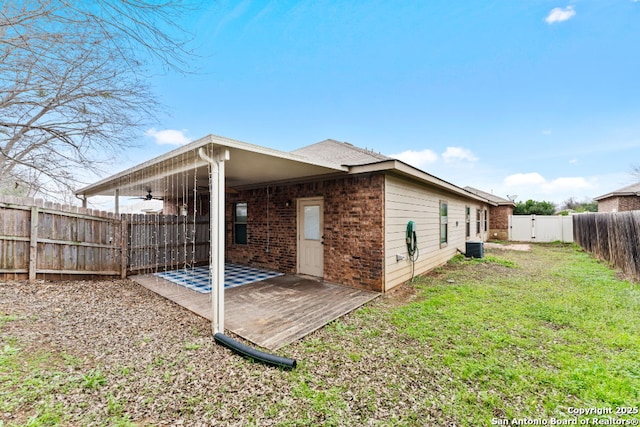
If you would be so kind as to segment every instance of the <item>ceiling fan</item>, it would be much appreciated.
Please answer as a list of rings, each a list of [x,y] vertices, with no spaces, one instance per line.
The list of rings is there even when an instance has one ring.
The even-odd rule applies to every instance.
[[[154,196],[152,195],[152,191],[149,187],[147,190],[147,194],[148,195],[138,198],[146,201],[157,200],[163,200],[163,198],[161,197]]]

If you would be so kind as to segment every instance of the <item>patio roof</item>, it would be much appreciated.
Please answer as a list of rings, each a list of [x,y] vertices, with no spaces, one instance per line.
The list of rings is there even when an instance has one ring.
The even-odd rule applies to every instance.
[[[87,197],[100,195],[113,196],[116,189],[120,196],[143,196],[150,190],[154,196],[167,196],[167,192],[174,194],[191,194],[193,187],[201,187],[203,192],[208,192],[208,163],[198,155],[198,148],[223,148],[228,150],[230,155],[225,171],[226,187],[239,188],[263,183],[293,181],[304,178],[342,173],[348,173],[349,168],[342,165],[313,159],[297,154],[280,151],[214,135],[209,135],[198,140],[75,191],[77,195]]]

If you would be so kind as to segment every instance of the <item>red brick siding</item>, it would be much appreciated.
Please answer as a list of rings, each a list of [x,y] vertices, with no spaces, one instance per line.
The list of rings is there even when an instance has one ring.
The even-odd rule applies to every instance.
[[[384,175],[361,175],[323,181],[291,185],[282,185],[245,191],[235,194],[228,194],[226,211],[227,221],[227,261],[265,267],[288,273],[297,273],[297,221],[296,198],[324,197],[324,280],[360,288],[382,291],[384,279]],[[232,206],[238,202],[248,202],[247,246],[233,244]]]
[[[619,211],[623,211],[640,210],[640,197],[636,196],[625,196],[619,198]]]
[[[598,212],[618,212],[636,210],[640,210],[640,197],[636,196],[619,196],[617,197],[612,197],[602,200],[598,201]]]
[[[614,212],[618,211],[618,197],[612,197],[601,200],[598,201],[598,212]]]
[[[513,214],[513,206],[496,206],[494,207],[490,207],[489,212],[489,234],[488,238],[491,239],[508,240],[509,215]]]

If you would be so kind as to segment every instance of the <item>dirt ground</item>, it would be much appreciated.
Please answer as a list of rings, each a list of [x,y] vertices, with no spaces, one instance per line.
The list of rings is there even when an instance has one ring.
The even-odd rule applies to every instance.
[[[498,249],[504,250],[527,251],[531,251],[531,246],[528,244],[519,243],[507,244],[489,242],[485,242],[484,245],[485,248]]]
[[[430,411],[419,406],[421,392],[430,393],[426,361],[417,359],[406,362],[403,374],[422,379],[418,389],[414,381],[403,381],[393,388],[388,387],[389,381],[398,375],[397,369],[384,361],[397,356],[403,346],[391,332],[375,337],[375,348],[362,348],[363,344],[342,335],[321,330],[281,350],[279,354],[298,360],[298,368],[291,372],[251,362],[216,344],[212,338],[210,322],[128,280],[39,282],[32,284],[16,281],[0,282],[0,314],[12,320],[0,325],[0,348],[10,343],[31,355],[49,354],[54,356],[47,363],[47,381],[60,381],[62,385],[53,387],[49,396],[36,396],[34,402],[24,402],[11,412],[0,412],[0,425],[20,425],[36,414],[43,402],[62,405],[66,416],[79,421],[70,425],[113,425],[114,415],[134,422],[125,425],[239,425],[290,425],[291,420],[307,420],[300,425],[343,425],[366,424],[365,420],[377,419],[382,420],[409,412],[420,413],[428,420]],[[97,371],[105,378],[99,387],[91,388],[63,385]],[[327,407],[332,407],[332,394],[346,389],[347,397],[341,392],[339,401],[347,400],[350,404],[331,416],[339,421],[326,422]],[[396,305],[392,302],[411,300],[415,295],[412,290],[404,290],[378,299],[375,303]],[[366,319],[378,331],[384,319]],[[341,325],[350,325],[348,316],[341,321]],[[434,413],[434,418],[442,419],[442,414]],[[349,327],[361,328],[361,322]]]

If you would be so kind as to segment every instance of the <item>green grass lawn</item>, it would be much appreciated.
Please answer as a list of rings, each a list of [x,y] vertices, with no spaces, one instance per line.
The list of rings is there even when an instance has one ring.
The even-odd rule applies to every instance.
[[[611,270],[574,246],[558,245],[535,246],[533,254],[504,252],[497,256],[488,256],[483,262],[465,261],[458,257],[436,274],[421,279],[417,285],[422,294],[420,300],[397,309],[390,316],[399,330],[431,348],[431,365],[447,375],[446,386],[455,396],[455,404],[446,407],[445,412],[464,424],[490,424],[492,420],[520,418],[570,419],[574,417],[569,408],[640,407],[640,290],[637,285],[619,280]]]
[[[468,260],[458,257],[400,291],[381,298],[279,352],[299,359],[297,370],[282,371],[233,357],[225,364],[207,365],[207,354],[227,351],[201,338],[208,326],[177,346],[176,354],[157,354],[146,366],[135,360],[123,366],[112,366],[76,356],[73,348],[62,352],[44,348],[35,351],[17,336],[0,335],[0,426],[107,425],[154,425],[187,416],[187,420],[209,420],[209,424],[260,425],[291,426],[323,425],[346,426],[358,425],[403,426],[440,425],[474,426],[506,424],[514,419],[526,422],[586,421],[585,425],[596,425],[592,418],[637,422],[640,403],[640,285],[619,279],[614,271],[573,245],[534,245],[531,252],[488,250],[484,260]],[[211,371],[224,371],[217,379],[181,388],[169,368],[188,363],[187,385]],[[0,329],[12,322],[31,323],[19,315],[0,312]],[[182,405],[179,409],[165,409],[157,402],[170,402],[179,391]],[[574,411],[594,408],[604,413],[578,416]],[[22,414],[16,421],[1,421],[5,413]],[[615,414],[616,408],[630,408],[631,414]],[[143,421],[131,414],[149,414]],[[127,395],[129,387],[135,389],[135,395]],[[243,387],[252,391],[243,395]]]

